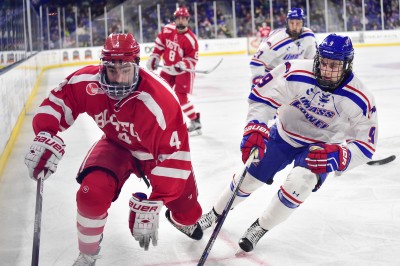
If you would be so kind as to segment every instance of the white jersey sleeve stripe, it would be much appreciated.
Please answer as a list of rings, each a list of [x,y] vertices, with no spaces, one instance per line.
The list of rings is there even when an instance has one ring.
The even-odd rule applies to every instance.
[[[145,92],[141,92],[138,96],[138,99],[142,101],[155,117],[160,127],[164,130],[166,129],[166,122],[161,108],[157,103],[151,96],[151,95]]]
[[[72,114],[72,110],[67,106],[63,100],[55,96],[51,93],[50,92],[49,99],[50,101],[55,104],[59,106],[63,109],[64,113],[65,120],[68,125],[71,126],[75,121]]]
[[[197,48],[196,47],[196,40],[188,33],[186,33],[185,36],[189,41],[191,44],[193,49]]]

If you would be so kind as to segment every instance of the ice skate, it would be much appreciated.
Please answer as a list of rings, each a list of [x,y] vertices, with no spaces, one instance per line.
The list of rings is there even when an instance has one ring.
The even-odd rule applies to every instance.
[[[246,252],[249,252],[253,250],[258,242],[261,238],[268,230],[263,229],[259,224],[258,219],[247,229],[247,230],[243,236],[239,241],[239,245],[242,250]]]
[[[200,115],[201,114],[197,113],[197,118],[193,120],[191,120],[188,129],[189,135],[192,136],[200,135],[202,134],[201,129]]]
[[[202,230],[203,231],[208,228],[214,225],[217,221],[220,215],[215,212],[214,208],[207,213],[201,216],[201,217],[198,222]]]
[[[94,254],[87,254],[80,252],[77,258],[72,266],[95,266],[96,262],[97,259],[101,258],[101,256],[97,254],[99,254],[101,248],[99,245],[97,252]],[[102,233],[99,243],[100,244],[103,238],[103,234]]]
[[[168,208],[165,214],[167,219],[173,226],[186,235],[191,238],[196,240],[200,240],[201,239],[203,235],[203,231],[201,229],[200,225],[197,223],[193,225],[187,226],[181,226],[176,224],[171,218],[170,210]]]
[[[75,261],[73,265],[74,266],[95,266],[96,262],[96,260],[100,258],[101,256],[97,254],[92,254],[94,255],[87,254],[80,252],[79,256],[78,257]]]

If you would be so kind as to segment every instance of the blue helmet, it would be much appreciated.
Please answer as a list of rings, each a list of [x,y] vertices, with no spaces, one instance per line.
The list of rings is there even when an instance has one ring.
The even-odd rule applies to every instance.
[[[348,36],[342,36],[334,34],[330,34],[324,39],[318,47],[318,52],[321,57],[337,60],[345,61],[346,60],[352,60],[354,56],[354,51],[351,40]]]
[[[304,20],[304,11],[300,8],[292,8],[288,11],[287,16],[287,20],[292,19]]]
[[[347,36],[342,36],[334,34],[330,34],[325,38],[317,48],[317,52],[314,61],[314,72],[318,85],[323,89],[329,90],[331,91],[337,88],[346,76],[347,77],[352,71],[352,64],[354,56],[354,49],[352,45],[351,39]],[[339,72],[325,71],[323,75],[321,72],[321,58],[323,61],[324,58],[328,59],[341,61],[340,66]],[[325,72],[329,72],[331,76],[327,78]]]
[[[303,27],[298,31],[295,29],[292,30],[289,25],[289,20],[301,20],[304,26],[304,11],[300,8],[292,8],[288,11],[287,16],[286,31],[289,36],[294,40],[297,40],[302,33],[303,31]]]

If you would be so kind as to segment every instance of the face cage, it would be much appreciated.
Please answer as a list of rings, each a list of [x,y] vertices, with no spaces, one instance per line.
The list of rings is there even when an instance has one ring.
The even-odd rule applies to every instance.
[[[340,76],[339,76],[338,72],[332,72],[330,76],[330,78],[335,77],[336,74],[337,80],[337,81],[328,80],[324,80],[321,73],[320,62],[322,57],[318,55],[316,55],[314,60],[313,71],[316,78],[317,83],[320,87],[326,91],[334,91],[341,83],[344,79],[352,70],[352,59],[350,62],[349,60],[341,61],[341,65],[343,70]]]
[[[110,82],[107,76],[107,65],[110,65],[114,63],[102,62],[100,74],[100,79],[101,89],[112,99],[117,100],[121,100],[125,98],[131,94],[135,89],[138,81],[139,73],[139,67],[138,65],[134,63],[130,63],[133,67],[133,75],[132,84],[128,85],[122,85],[110,84]]]

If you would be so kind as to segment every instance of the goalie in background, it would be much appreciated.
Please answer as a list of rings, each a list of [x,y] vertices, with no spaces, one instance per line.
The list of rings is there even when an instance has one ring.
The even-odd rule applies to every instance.
[[[288,11],[286,22],[286,28],[277,29],[269,33],[268,37],[262,39],[258,49],[250,61],[251,79],[253,85],[256,85],[261,79],[265,75],[281,63],[295,59],[311,59],[315,56],[317,44],[315,36],[312,30],[304,26],[305,15],[301,8],[293,8]]]
[[[195,74],[184,70],[194,70],[198,60],[198,51],[199,47],[197,39],[195,35],[188,26],[190,15],[187,7],[178,7],[173,15],[176,22],[165,25],[155,40],[155,47],[147,62],[147,68],[153,71],[157,70],[161,56],[163,59],[165,68],[161,69],[160,76],[165,79],[175,92],[177,96],[183,111],[190,121],[188,128],[188,132],[201,134],[200,114],[196,111],[192,102],[190,102],[188,94],[192,94]]]
[[[314,192],[318,191],[331,171],[342,173],[364,164],[371,159],[375,151],[378,134],[378,125],[376,108],[374,98],[371,92],[367,90],[352,70],[354,51],[350,37],[329,34],[318,47],[314,60],[293,60],[280,65],[267,74],[255,85],[248,98],[249,106],[241,147],[243,163],[247,160],[252,149],[257,149],[258,156],[249,167],[232,206],[238,205],[264,184],[272,184],[275,175],[293,162],[294,166],[265,210],[246,231],[239,241],[240,248],[246,252],[251,252],[264,234],[283,222]],[[207,229],[217,222],[231,196],[232,192],[240,177],[235,176],[209,212],[203,215],[199,222],[203,230]],[[277,113],[277,118],[270,128],[267,123]]]
[[[101,52],[101,63],[97,66],[86,66],[72,73],[50,92],[49,96],[43,101],[33,119],[33,129],[36,136],[25,158],[31,178],[35,180],[43,173],[45,179],[56,171],[58,163],[65,153],[63,140],[59,137],[59,133],[68,129],[72,126],[80,114],[86,113],[93,119],[104,134],[89,150],[79,170],[76,179],[80,186],[76,194],[78,243],[80,254],[73,265],[94,265],[99,256],[100,244],[108,216],[108,211],[112,204],[117,199],[122,188],[132,173],[146,181],[146,175],[152,186],[150,197],[139,192],[133,194],[129,201],[129,231],[142,248],[146,251],[151,243],[157,246],[159,221],[159,214],[164,204],[167,209],[165,214],[168,221],[181,232],[193,239],[198,240],[202,238],[202,230],[196,222],[201,216],[202,210],[197,198],[197,186],[192,168],[188,133],[180,105],[175,96],[163,79],[139,66],[141,48],[131,33],[127,34],[112,34],[108,36]]]

